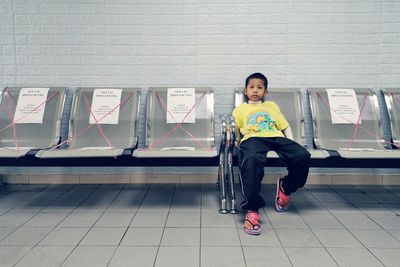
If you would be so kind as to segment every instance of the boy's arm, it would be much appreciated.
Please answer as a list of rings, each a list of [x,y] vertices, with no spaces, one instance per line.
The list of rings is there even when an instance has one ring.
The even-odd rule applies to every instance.
[[[290,126],[289,126],[283,130],[282,131],[286,138],[293,140],[294,140],[293,134]]]
[[[240,142],[241,136],[240,128],[242,127],[240,119],[240,116],[237,108],[235,108],[232,113],[232,117],[233,117],[235,121],[235,125],[236,129],[235,136],[236,137],[235,143],[236,147]]]
[[[275,107],[278,112],[277,127],[282,131],[286,138],[293,140],[294,140],[292,131],[288,122],[281,111],[279,107],[275,102],[271,101],[272,103]]]

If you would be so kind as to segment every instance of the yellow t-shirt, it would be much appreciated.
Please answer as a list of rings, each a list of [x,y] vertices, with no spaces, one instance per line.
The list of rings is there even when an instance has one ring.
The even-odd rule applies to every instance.
[[[265,101],[261,103],[248,104],[250,103],[244,103],[235,108],[232,114],[234,116],[237,128],[238,128],[243,136],[241,142],[251,137],[284,137],[282,130],[286,129],[290,125],[287,121],[276,103],[272,101]]]

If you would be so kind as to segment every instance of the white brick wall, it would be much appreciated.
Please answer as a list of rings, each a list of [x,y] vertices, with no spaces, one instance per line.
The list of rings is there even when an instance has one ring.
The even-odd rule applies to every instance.
[[[0,0],[0,87],[11,85],[103,86],[137,86],[145,88],[152,86],[212,86],[215,90],[217,104],[215,114],[230,112],[233,106],[233,88],[241,85],[248,74],[259,70],[268,75],[271,87],[298,87],[304,89],[319,86],[371,87],[375,89],[400,86],[400,1],[370,0],[249,0],[146,0]],[[308,124],[308,142],[312,141]],[[384,119],[386,130],[388,125]]]
[[[311,86],[364,86],[377,88],[398,85],[400,80],[400,21],[398,1],[371,0],[367,1],[355,0],[351,1],[337,0],[273,1],[255,0],[246,2],[233,0],[180,0],[168,1],[160,0],[144,1],[100,0],[67,1],[33,0],[3,0],[0,5],[1,86],[20,84],[48,84],[73,86],[96,85],[132,85],[145,87],[155,85],[195,85],[224,86],[230,94],[230,88],[239,84],[248,73],[258,70],[265,72],[274,86],[297,86],[303,88]]]
[[[7,84],[16,84],[16,64],[15,35],[14,28],[13,9],[12,0],[2,0],[0,3],[0,86],[3,86]]]

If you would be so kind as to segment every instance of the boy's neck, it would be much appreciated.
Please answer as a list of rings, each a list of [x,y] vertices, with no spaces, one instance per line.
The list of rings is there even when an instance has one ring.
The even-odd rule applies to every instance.
[[[251,104],[257,104],[262,103],[262,100],[255,101],[249,100],[248,99],[248,103]]]

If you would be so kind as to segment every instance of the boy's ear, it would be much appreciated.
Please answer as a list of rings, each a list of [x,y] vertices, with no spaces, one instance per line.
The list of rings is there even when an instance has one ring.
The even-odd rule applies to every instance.
[[[267,88],[266,90],[265,88],[264,97],[267,96],[268,92]]]

